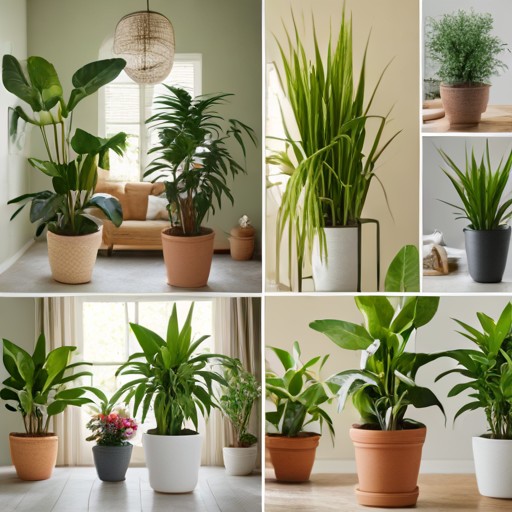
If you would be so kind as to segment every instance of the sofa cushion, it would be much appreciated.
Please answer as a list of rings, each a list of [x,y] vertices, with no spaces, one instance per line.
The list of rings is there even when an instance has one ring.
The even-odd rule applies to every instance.
[[[157,220],[155,219],[164,220],[168,220],[169,218],[167,207],[168,202],[165,197],[149,195],[148,198],[148,206],[146,216],[146,220]]]

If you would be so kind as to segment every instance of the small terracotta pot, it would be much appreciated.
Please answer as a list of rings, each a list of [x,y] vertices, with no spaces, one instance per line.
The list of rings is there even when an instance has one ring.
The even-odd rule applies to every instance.
[[[490,85],[486,84],[459,84],[451,85],[441,84],[440,89],[441,97],[446,116],[451,126],[454,125],[474,125],[479,123],[481,119],[481,114],[486,111],[489,98],[489,91]]]
[[[233,260],[243,261],[252,259],[255,244],[254,237],[236,237],[232,236],[228,238],[230,245],[230,253]]]
[[[161,232],[164,260],[167,273],[167,281],[169,285],[178,287],[191,288],[197,288],[206,286],[210,272],[213,255],[214,241],[215,232],[208,228],[200,228],[203,234],[198,236],[183,236],[179,230],[166,228]]]
[[[276,434],[270,434],[266,435],[266,447],[268,448],[277,480],[285,482],[304,482],[309,480],[320,438],[320,434],[302,432],[298,437],[288,437]]]
[[[66,236],[58,235],[48,231],[47,236],[47,241],[49,261],[53,279],[64,284],[83,284],[91,281],[93,271],[102,238],[102,226],[99,231],[88,235],[76,236]]]
[[[237,226],[231,229],[230,231],[230,235],[234,237],[241,238],[254,238],[256,231],[254,227],[250,225],[246,227]]]
[[[56,464],[58,445],[58,437],[53,433],[42,436],[31,436],[21,433],[11,433],[9,436],[11,459],[19,478],[23,480],[33,481],[49,479]]]
[[[356,492],[357,500],[360,505],[379,507],[401,507],[412,506],[416,504],[419,492],[417,484],[421,459],[422,447],[425,441],[426,427],[395,431],[370,430],[358,427],[350,428],[350,436],[355,447],[355,456],[359,482]]]

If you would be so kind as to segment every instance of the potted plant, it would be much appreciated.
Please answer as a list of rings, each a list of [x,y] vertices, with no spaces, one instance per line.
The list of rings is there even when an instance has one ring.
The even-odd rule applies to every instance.
[[[455,385],[447,396],[453,397],[469,389],[471,399],[459,409],[453,421],[464,412],[483,409],[488,423],[488,432],[478,437],[473,437],[473,450],[478,488],[481,495],[497,498],[512,498],[512,474],[510,470],[510,462],[512,458],[512,304],[508,302],[497,321],[482,312],[476,313],[481,325],[481,331],[458,320],[454,320],[465,330],[460,333],[474,344],[474,348],[454,350],[445,353],[459,362],[457,367],[449,370],[438,376],[437,380],[451,374],[458,374],[468,379]]]
[[[339,35],[335,44],[329,41],[324,61],[317,43],[316,32],[313,26],[314,58],[310,61],[294,20],[294,34],[287,34],[288,49],[279,44],[284,71],[280,76],[293,114],[293,123],[283,115],[285,149],[271,154],[266,163],[279,165],[289,177],[278,211],[277,226],[277,270],[279,266],[281,240],[287,230],[289,253],[288,269],[291,283],[292,253],[291,247],[294,239],[297,260],[298,286],[301,292],[304,262],[311,257],[315,291],[357,291],[359,254],[358,243],[361,217],[370,185],[376,176],[376,163],[383,152],[399,132],[387,139],[382,136],[389,116],[373,114],[371,109],[382,75],[370,94],[366,97],[366,50],[363,57],[358,80],[354,75],[352,47],[352,23],[343,12]],[[296,130],[300,136],[291,136]]]
[[[102,481],[113,482],[123,481],[130,462],[133,447],[129,440],[136,435],[138,426],[136,421],[124,410],[116,408],[117,396],[115,395],[110,399],[100,390],[93,391],[101,402],[95,406],[96,412],[85,426],[93,433],[85,439],[89,441],[95,441],[96,445],[92,448],[94,461],[98,476]]]
[[[2,78],[5,88],[26,103],[33,112],[30,116],[20,105],[11,111],[11,134],[16,131],[19,119],[39,129],[47,153],[46,160],[28,158],[31,166],[51,178],[53,191],[48,190],[25,194],[10,200],[9,204],[22,203],[10,219],[16,217],[26,204],[30,203],[30,221],[37,224],[36,236],[41,235],[46,227],[49,259],[53,278],[57,281],[70,284],[86,283],[90,281],[101,238],[100,220],[91,215],[89,208],[98,208],[118,227],[122,221],[122,210],[117,198],[104,194],[93,195],[98,177],[98,167],[109,170],[109,150],[122,154],[126,144],[126,133],[119,133],[107,139],[97,137],[80,129],[71,134],[74,108],[85,98],[116,78],[125,66],[124,59],[110,59],[89,63],[78,70],[72,78],[74,88],[66,102],[58,75],[53,65],[41,57],[28,57],[26,74],[17,59],[11,55],[3,55]]]
[[[166,493],[183,493],[193,491],[197,483],[201,454],[202,437],[198,432],[198,412],[207,417],[212,407],[217,407],[213,393],[212,385],[215,381],[225,385],[225,380],[208,366],[209,362],[222,356],[204,352],[197,355],[196,351],[209,335],[202,336],[196,340],[192,339],[192,318],[194,306],[191,306],[184,324],[179,328],[176,304],[169,319],[166,339],[138,324],[130,324],[142,351],[131,355],[128,361],[117,370],[116,375],[134,375],[138,377],[122,386],[118,392],[120,397],[126,393],[126,401],[133,399],[134,416],[141,407],[143,424],[152,405],[157,427],[143,434],[143,443],[150,484],[155,491]],[[196,430],[185,428],[186,421],[191,421]]]
[[[294,341],[292,353],[276,347],[268,347],[278,358],[283,367],[283,372],[279,374],[271,370],[266,371],[266,397],[275,405],[275,410],[266,413],[267,424],[275,431],[266,434],[266,446],[269,451],[277,480],[287,482],[304,482],[309,480],[321,434],[305,428],[318,428],[321,432],[324,422],[328,428],[332,439],[334,438],[334,430],[332,420],[324,407],[331,397],[326,393],[327,381],[321,381],[315,372],[314,367],[318,362],[318,372],[322,368],[329,356],[316,357],[303,364],[300,359],[301,353],[299,344]]]
[[[489,98],[490,78],[508,68],[498,57],[508,47],[499,37],[492,35],[493,19],[491,13],[479,13],[460,10],[449,14],[445,14],[438,19],[429,18],[426,38],[426,46],[427,54],[439,67],[437,74],[441,81],[440,92],[442,103],[450,125],[468,125],[480,123],[482,113],[486,110]]]
[[[222,196],[226,196],[233,204],[234,200],[227,182],[227,176],[234,177],[245,170],[232,155],[229,144],[231,140],[241,148],[244,158],[246,152],[244,139],[247,135],[255,145],[256,140],[253,130],[238,120],[229,119],[227,123],[216,109],[232,94],[220,94],[204,95],[193,98],[186,90],[164,84],[169,93],[156,98],[158,112],[147,120],[157,131],[160,144],[148,151],[156,155],[145,174],[154,181],[164,179],[171,225],[162,232],[163,253],[167,271],[168,284],[180,287],[203,287],[207,284],[213,253],[214,231],[201,225],[210,212],[215,213],[215,202],[220,209]]]
[[[8,375],[0,392],[0,398],[7,402],[5,406],[9,411],[21,413],[26,433],[10,433],[9,438],[12,463],[15,467],[18,477],[24,480],[44,480],[50,478],[56,463],[58,440],[57,436],[49,431],[50,418],[64,411],[68,405],[80,406],[92,402],[90,398],[86,397],[87,388],[78,386],[71,387],[74,381],[93,374],[86,371],[74,373],[78,366],[90,364],[84,362],[70,363],[70,357],[77,347],[71,346],[59,347],[46,353],[45,338],[42,333],[37,341],[32,355],[8,340],[3,338],[3,362]]]
[[[444,150],[438,150],[448,168],[442,169],[453,185],[462,203],[462,206],[444,202],[456,209],[457,218],[467,219],[469,224],[464,230],[466,251],[470,276],[475,282],[490,283],[501,282],[505,270],[510,240],[511,229],[508,222],[512,214],[512,200],[503,198],[512,167],[512,150],[506,157],[505,163],[502,159],[496,169],[491,163],[488,140],[485,149],[479,164],[472,149],[471,158],[466,151],[466,159],[465,168],[459,168]]]
[[[233,429],[234,437],[234,445],[223,447],[223,457],[227,475],[243,476],[252,473],[255,467],[257,455],[257,438],[247,431],[254,405],[261,395],[261,387],[254,375],[247,371],[238,359],[225,359],[222,363],[222,372],[226,385],[221,385],[218,401],[221,413],[228,421]]]
[[[442,405],[430,389],[417,385],[415,380],[418,369],[427,363],[443,355],[443,353],[424,354],[405,351],[409,342],[419,328],[429,322],[437,311],[439,298],[414,296],[391,299],[381,296],[355,297],[356,304],[364,318],[364,326],[341,320],[318,320],[311,323],[311,328],[324,334],[342,349],[362,351],[361,368],[343,371],[329,379],[340,388],[337,392],[340,410],[344,405],[348,396],[352,396],[353,402],[361,416],[363,423],[350,429],[350,436],[354,444],[359,483],[356,493],[359,505],[386,507],[399,507],[412,506],[416,503],[419,491],[417,485],[422,448],[426,435],[426,426],[405,417],[408,407],[413,406],[417,408],[436,406],[444,413]]]

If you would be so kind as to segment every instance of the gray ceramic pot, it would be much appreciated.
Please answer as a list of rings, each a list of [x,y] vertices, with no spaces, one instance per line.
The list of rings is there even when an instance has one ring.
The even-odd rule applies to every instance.
[[[94,460],[98,476],[103,481],[112,482],[116,482],[125,480],[126,471],[127,471],[131,456],[133,446],[129,444],[125,446],[103,446],[97,445],[92,448]]]
[[[506,266],[511,233],[511,226],[503,226],[495,230],[474,230],[470,228],[464,228],[466,251],[470,276],[474,281],[484,283],[494,283],[501,282]]]

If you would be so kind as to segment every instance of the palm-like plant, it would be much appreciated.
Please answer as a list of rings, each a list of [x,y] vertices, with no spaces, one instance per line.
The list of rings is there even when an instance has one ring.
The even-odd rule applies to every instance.
[[[184,89],[165,85],[169,93],[156,98],[158,112],[146,121],[158,130],[159,144],[148,152],[158,155],[149,166],[145,174],[154,180],[165,179],[168,208],[173,226],[180,226],[183,235],[192,236],[201,234],[201,224],[209,212],[215,213],[215,200],[220,208],[223,194],[234,204],[234,200],[226,180],[229,175],[234,178],[238,173],[245,173],[245,169],[231,154],[228,143],[231,139],[237,142],[245,159],[246,151],[244,139],[247,135],[255,145],[256,139],[253,129],[236,119],[228,119],[227,126],[217,109],[231,94],[226,93],[200,96],[194,98]],[[176,217],[170,213],[176,209]]]
[[[492,230],[497,229],[508,221],[512,215],[512,198],[504,201],[503,198],[512,167],[512,150],[504,163],[502,158],[495,171],[490,159],[489,143],[487,139],[484,155],[478,163],[472,148],[470,157],[466,149],[465,169],[463,169],[454,162],[444,150],[437,149],[448,168],[441,168],[453,185],[462,203],[462,207],[443,200],[443,202],[457,209],[457,219],[468,219],[471,228],[475,230]]]
[[[317,41],[316,30],[313,24],[314,58],[309,60],[294,18],[294,37],[287,32],[288,52],[278,43],[285,72],[279,74],[288,98],[300,139],[294,140],[288,120],[282,115],[285,132],[285,150],[275,152],[267,159],[268,163],[281,166],[290,176],[278,211],[277,248],[277,262],[280,258],[280,242],[287,229],[289,246],[295,236],[299,284],[301,288],[302,270],[306,249],[311,253],[315,235],[319,238],[321,256],[327,258],[323,227],[358,225],[371,183],[377,177],[375,165],[382,154],[399,132],[386,139],[382,138],[390,115],[375,115],[370,112],[374,98],[387,66],[383,71],[369,98],[365,99],[366,75],[366,49],[363,59],[358,81],[354,74],[352,52],[352,25],[343,12],[339,35],[335,47],[330,41],[326,56],[322,57]],[[368,137],[368,128],[373,121],[376,125],[374,135]],[[289,251],[289,269],[291,269],[291,251]]]
[[[184,421],[191,420],[195,428],[198,429],[198,410],[205,417],[209,415],[211,409],[218,406],[214,397],[212,383],[216,381],[225,385],[223,377],[208,367],[209,361],[224,357],[217,354],[206,353],[196,354],[196,350],[210,335],[205,335],[194,341],[192,337],[192,318],[194,306],[192,303],[183,327],[179,328],[176,304],[168,321],[167,336],[165,340],[154,332],[138,324],[130,324],[142,350],[130,356],[127,362],[118,368],[116,375],[137,375],[137,378],[123,385],[117,393],[116,398],[124,394],[127,403],[133,399],[134,416],[141,406],[143,423],[152,405],[157,425],[156,435],[179,435],[183,433]]]

